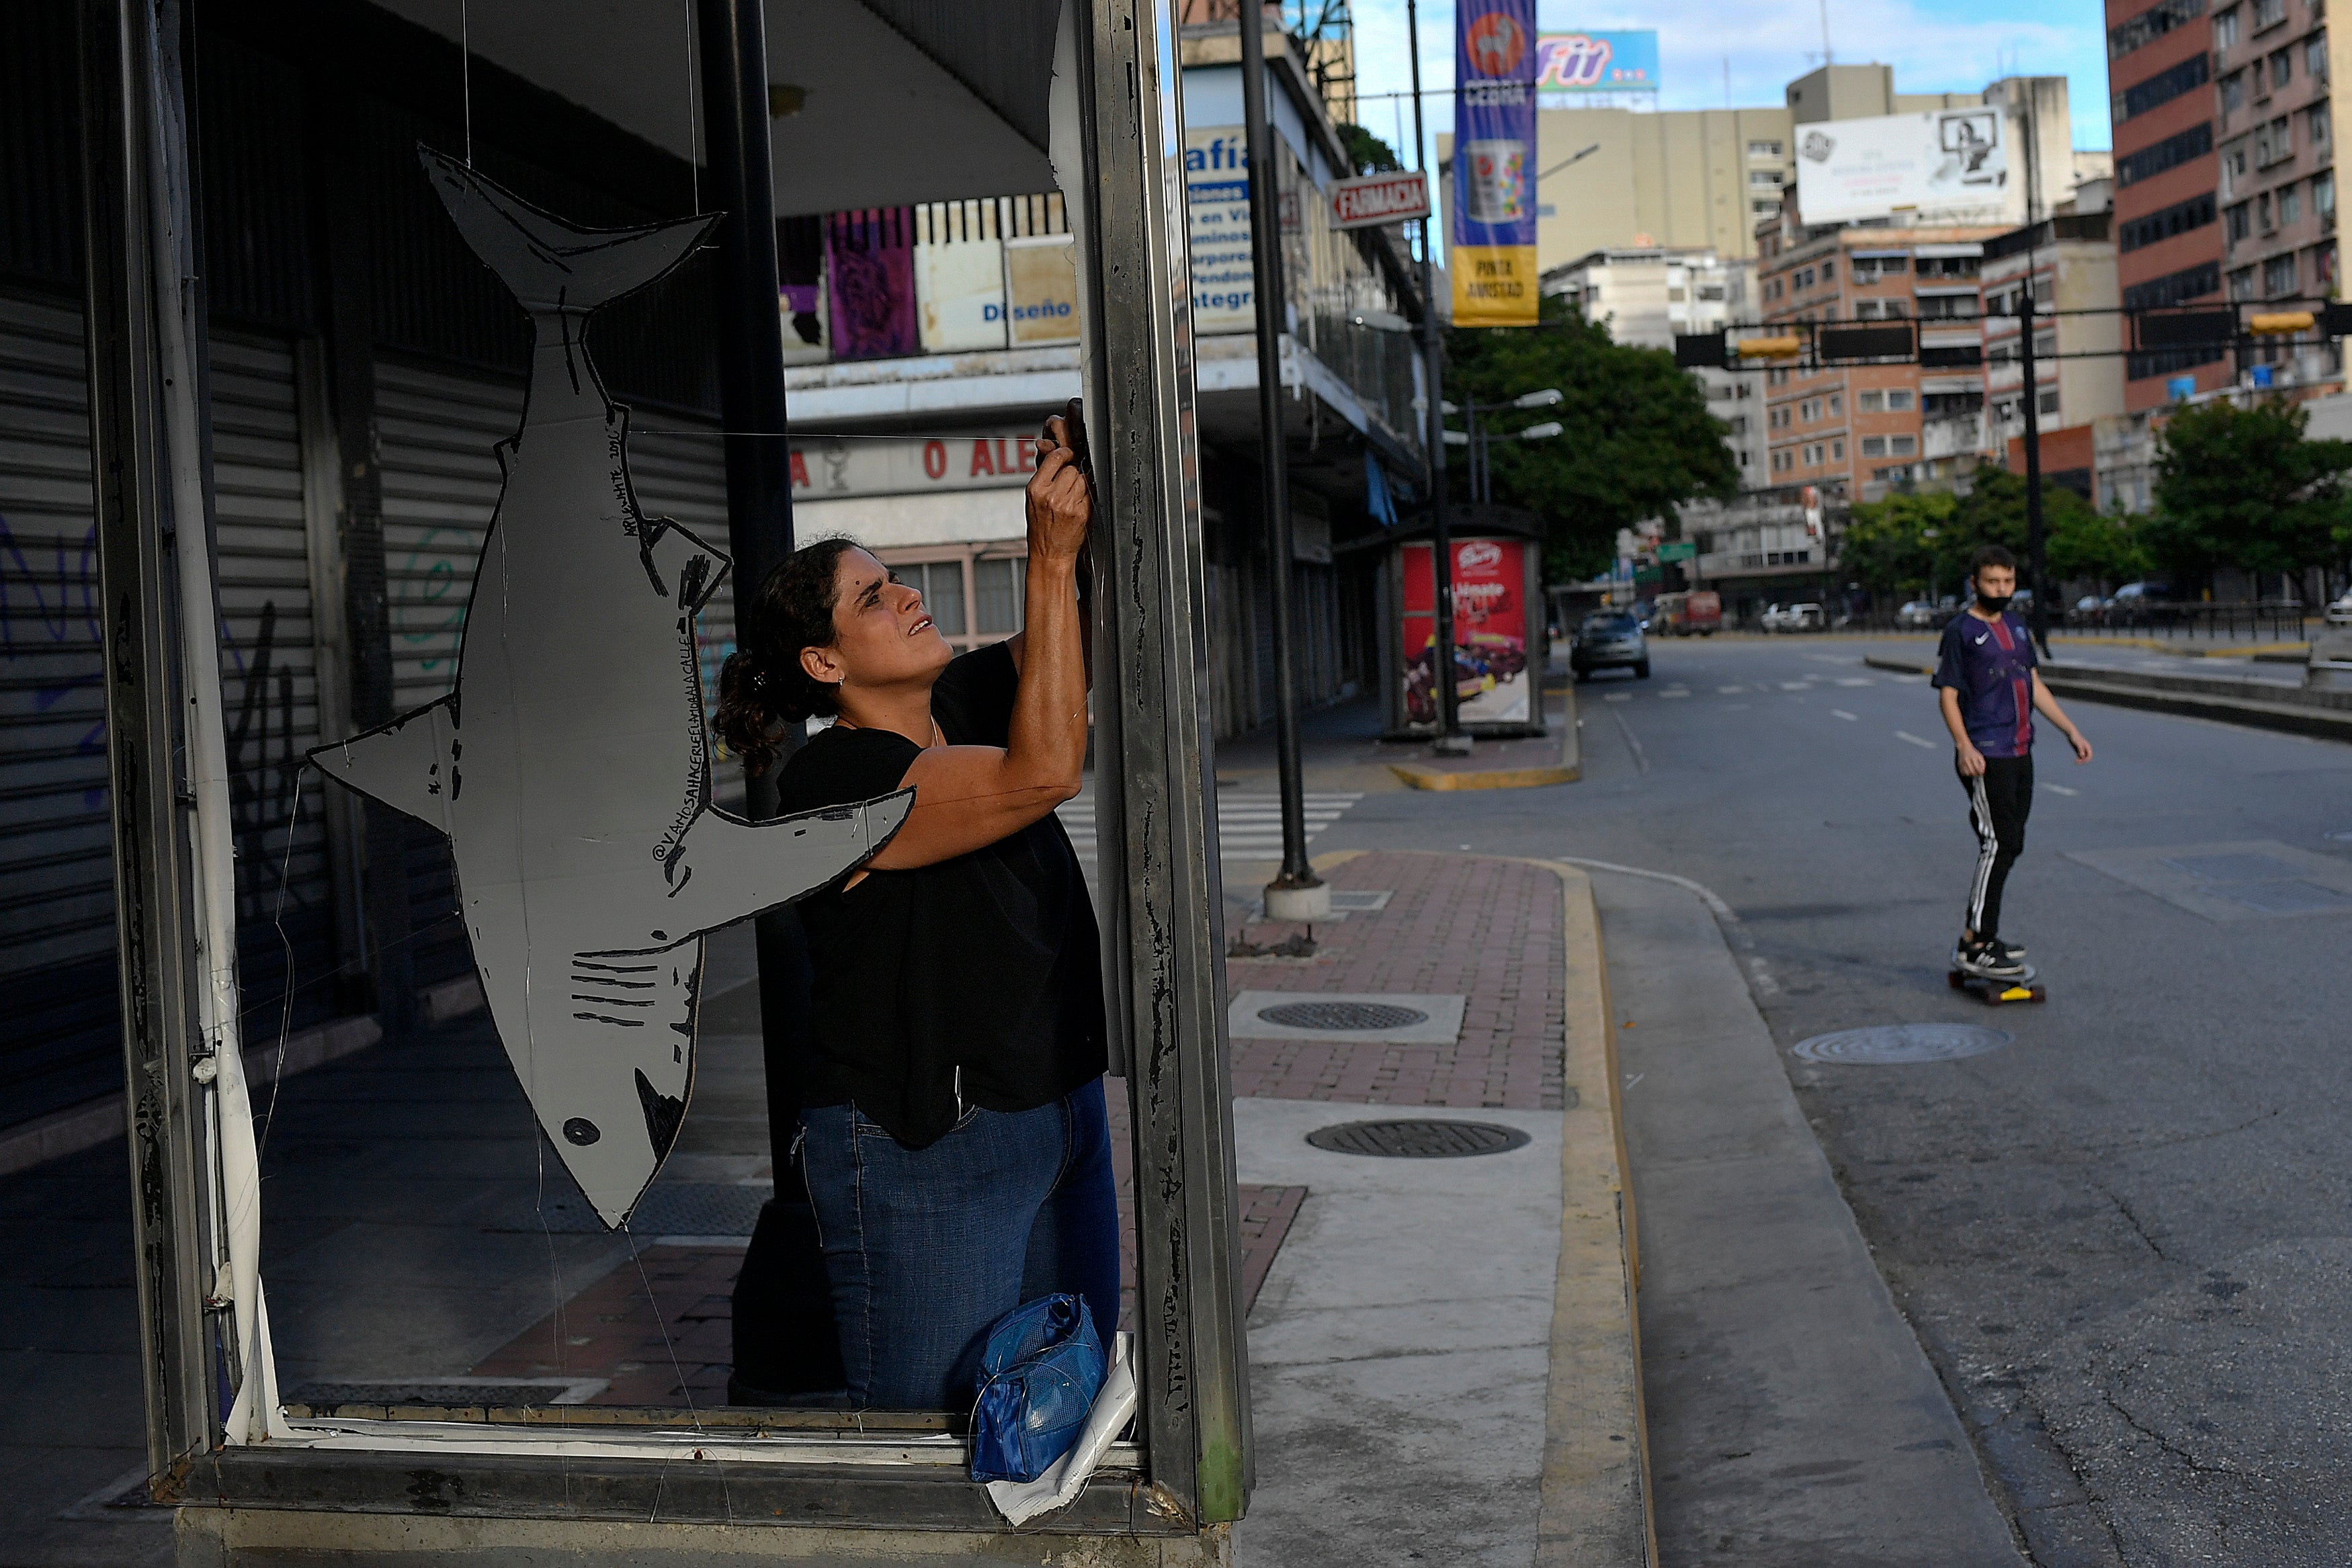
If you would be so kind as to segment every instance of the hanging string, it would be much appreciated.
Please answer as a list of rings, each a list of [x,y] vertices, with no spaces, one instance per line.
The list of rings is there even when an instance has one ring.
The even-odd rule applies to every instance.
[[[695,55],[694,0],[682,0],[685,21],[688,92],[690,191],[689,214],[699,214],[698,175],[701,150],[700,129],[697,100],[698,85]]]
[[[470,55],[468,0],[459,0],[461,17],[461,92],[463,97],[465,163],[469,171],[473,166],[473,147],[470,86]]]

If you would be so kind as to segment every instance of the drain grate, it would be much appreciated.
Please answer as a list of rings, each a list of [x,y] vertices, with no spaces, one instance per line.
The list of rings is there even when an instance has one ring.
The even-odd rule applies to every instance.
[[[1396,1030],[1428,1022],[1430,1016],[1426,1011],[1391,1004],[1328,1000],[1286,1003],[1259,1009],[1258,1019],[1289,1028],[1356,1031]]]
[[[1996,1051],[2013,1041],[2008,1031],[1973,1025],[1930,1023],[1868,1027],[1812,1037],[1795,1045],[1792,1053],[1805,1060],[1832,1064],[1911,1064],[1958,1060]]]
[[[1306,1136],[1311,1145],[1332,1152],[1381,1157],[1430,1158],[1462,1157],[1503,1153],[1529,1144],[1529,1134],[1516,1128],[1490,1124],[1434,1120],[1389,1120],[1344,1124],[1318,1129]]]

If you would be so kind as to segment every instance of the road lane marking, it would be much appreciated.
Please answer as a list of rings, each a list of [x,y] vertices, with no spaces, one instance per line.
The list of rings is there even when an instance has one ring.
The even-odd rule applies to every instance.
[[[1874,685],[1875,682],[1873,678],[1858,677],[1840,677],[1834,683],[1842,686],[1855,687]]]
[[[1636,763],[1638,771],[1645,776],[1650,769],[1650,764],[1644,750],[1620,711],[1612,715],[1621,730]]]
[[[1857,716],[1845,710],[1833,708],[1830,710],[1835,717],[1849,721],[1857,721]]]
[[[1742,685],[1721,685],[1717,688],[1719,694],[1726,695],[1735,695],[1744,693],[1748,688]]]
[[[1811,690],[1810,682],[1781,682],[1779,688],[1784,691],[1798,692]]]
[[[1624,703],[1633,700],[1631,694],[1604,694],[1603,700],[1610,703]]]
[[[1906,732],[1898,730],[1895,733],[1899,738],[1913,745],[1931,749],[1937,749],[1935,743]]]
[[[1669,689],[1657,694],[1662,699],[1686,698],[1692,695],[1688,689]]]
[[[2053,793],[2067,797],[2076,797],[2080,792],[2077,789],[2049,783],[2043,783],[2041,788]]]

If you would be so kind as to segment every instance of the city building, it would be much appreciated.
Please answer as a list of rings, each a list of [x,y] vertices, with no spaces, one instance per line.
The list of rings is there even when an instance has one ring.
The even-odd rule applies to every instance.
[[[2336,294],[2338,257],[2332,153],[2331,75],[2324,8],[2311,0],[2243,0],[2212,11],[2210,25],[2219,204],[2226,295],[2234,303],[2314,300]],[[2255,342],[2240,357],[2239,371],[2268,366],[2268,384],[2308,390],[2338,378],[2341,363],[2331,341],[2306,339]]]
[[[1654,248],[1598,251],[1541,275],[1541,292],[1567,299],[1588,319],[1604,325],[1616,343],[1672,350],[1676,336],[1713,332],[1753,318],[1756,286],[1755,264],[1746,257],[1725,257],[1713,251]],[[1727,425],[1727,442],[1738,463],[1744,485],[1759,483],[1767,466],[1764,412],[1756,376],[1719,368],[1690,371],[1704,384],[1710,412]]]
[[[2029,278],[2036,311],[2051,313],[2034,324],[2036,417],[2045,431],[2081,426],[2124,413],[2123,323],[2117,314],[2116,257],[2110,238],[2110,214],[2095,212],[2055,215],[1986,242],[1981,263],[1984,408],[1991,450],[2002,450],[2024,434],[2023,373],[2019,312]]]
[[[2219,214],[2214,89],[2211,84],[2213,28],[2205,0],[2108,0],[2106,7],[2115,183],[2115,229],[2121,303],[2134,311],[2221,299],[2225,250]],[[2161,348],[2133,353],[2126,362],[2126,408],[2137,412],[2180,394],[2228,383],[2233,374],[2226,346]],[[2280,0],[2246,0],[2247,4],[2275,5]]]

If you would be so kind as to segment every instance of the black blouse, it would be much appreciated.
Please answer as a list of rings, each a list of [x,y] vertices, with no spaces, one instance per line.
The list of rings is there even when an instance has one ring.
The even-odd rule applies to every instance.
[[[817,1066],[800,1100],[810,1106],[850,1103],[907,1146],[919,1149],[942,1136],[970,1106],[1016,1113],[1050,1103],[1104,1072],[1107,1061],[1097,923],[1076,854],[1058,819],[1050,813],[1026,829],[963,856],[919,869],[872,872],[853,889],[828,888],[798,904],[812,962],[811,1043]],[[921,747],[896,732],[834,727],[814,737],[790,759],[779,781],[782,811],[793,813],[877,798],[896,790]],[[1018,673],[1002,643],[954,658],[932,688],[932,715],[948,744],[1006,747]]]

